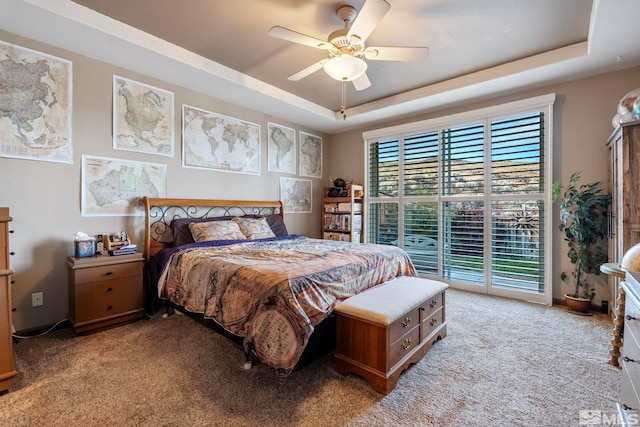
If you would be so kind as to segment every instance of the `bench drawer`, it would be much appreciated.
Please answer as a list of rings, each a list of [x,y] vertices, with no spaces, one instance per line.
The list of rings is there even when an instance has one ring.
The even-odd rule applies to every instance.
[[[394,342],[390,345],[389,368],[393,367],[397,363],[406,356],[409,355],[420,342],[420,329],[416,323],[414,328]]]
[[[415,327],[419,325],[420,321],[420,311],[418,307],[414,308],[416,309],[410,311],[393,322],[389,327],[389,338],[390,342],[394,342],[404,335],[410,330]]]

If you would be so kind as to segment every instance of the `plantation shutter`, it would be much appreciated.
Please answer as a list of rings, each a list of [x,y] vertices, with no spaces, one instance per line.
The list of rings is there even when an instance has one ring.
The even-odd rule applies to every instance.
[[[368,207],[368,243],[389,244],[397,243],[398,233],[398,205],[397,200],[399,189],[399,138],[385,141],[377,141],[369,145],[369,160],[368,193],[370,198],[395,199],[389,202],[385,201],[370,203]]]
[[[538,113],[491,121],[491,176],[493,200],[491,206],[492,229],[491,233],[492,255],[492,285],[536,292],[543,292],[544,270],[544,178],[545,174],[544,149],[544,113]]]
[[[365,133],[367,144],[367,201],[368,207],[367,242],[400,246],[406,251],[420,274],[448,281],[464,289],[485,288],[488,293],[550,303],[552,295],[544,281],[550,281],[548,268],[550,248],[545,246],[550,220],[550,121],[554,96],[548,95],[510,104]]]

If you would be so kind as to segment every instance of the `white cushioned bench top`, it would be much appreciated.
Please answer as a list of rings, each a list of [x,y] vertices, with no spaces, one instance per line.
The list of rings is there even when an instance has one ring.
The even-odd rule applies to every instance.
[[[430,298],[449,288],[447,284],[439,281],[414,277],[400,276],[390,281],[366,290],[345,300],[336,306],[335,312],[345,314],[383,324],[388,325],[402,316],[406,315],[408,311]]]

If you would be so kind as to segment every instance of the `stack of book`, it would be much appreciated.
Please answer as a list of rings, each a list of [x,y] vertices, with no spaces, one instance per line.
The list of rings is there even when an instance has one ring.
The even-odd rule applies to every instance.
[[[137,244],[127,244],[129,245],[124,245],[114,249],[108,251],[110,255],[118,256],[119,255],[125,255],[132,254],[136,253],[137,248]]]

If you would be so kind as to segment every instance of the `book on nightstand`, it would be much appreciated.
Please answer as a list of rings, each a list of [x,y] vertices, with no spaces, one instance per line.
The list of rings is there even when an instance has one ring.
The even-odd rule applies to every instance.
[[[135,254],[137,249],[137,245],[133,244],[128,244],[130,245],[125,245],[113,250],[109,250],[108,253],[113,256],[119,256],[126,255]]]

